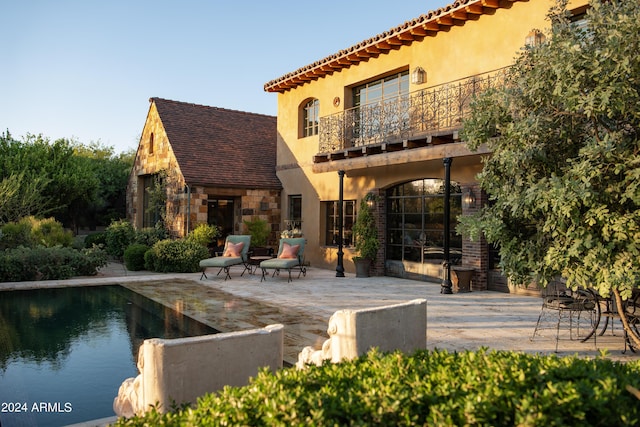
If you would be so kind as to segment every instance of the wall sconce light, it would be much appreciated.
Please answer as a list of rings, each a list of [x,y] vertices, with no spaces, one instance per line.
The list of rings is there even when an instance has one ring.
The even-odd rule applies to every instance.
[[[418,66],[413,69],[413,70],[411,74],[411,83],[415,85],[417,85],[425,83],[426,79],[426,73],[424,69],[419,66]]]
[[[371,208],[373,208],[377,199],[377,197],[372,193],[368,193],[365,197],[366,204]]]
[[[525,45],[529,47],[536,47],[541,45],[545,41],[545,37],[544,35],[540,30],[536,29],[532,29],[528,34],[525,39]]]
[[[475,205],[476,199],[474,194],[472,190],[470,189],[469,188],[463,197],[463,202],[466,207],[476,206]]]

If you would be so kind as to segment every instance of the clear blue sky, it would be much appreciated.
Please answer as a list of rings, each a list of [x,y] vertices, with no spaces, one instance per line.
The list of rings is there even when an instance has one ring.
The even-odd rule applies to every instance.
[[[225,1],[221,0],[116,0],[104,1],[82,0],[0,0],[0,133],[8,129],[16,139],[28,133],[40,134],[51,139],[74,138],[83,143],[98,141],[120,152],[136,147],[144,124],[151,96],[219,107],[272,115],[277,114],[277,95],[262,90],[265,83],[390,29],[430,11],[449,4],[454,0],[407,0],[394,2],[370,0],[326,0],[319,2],[284,0]]]

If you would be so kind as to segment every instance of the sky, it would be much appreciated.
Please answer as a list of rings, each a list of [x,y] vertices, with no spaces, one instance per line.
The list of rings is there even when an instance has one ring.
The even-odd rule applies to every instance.
[[[402,0],[394,2],[374,0],[326,0],[319,2],[284,0],[117,0],[103,1],[81,0],[0,0],[0,134],[8,130],[18,141],[28,134],[41,135],[53,141],[64,137],[85,144],[96,142],[113,148],[117,154],[137,147],[149,107],[149,99],[155,97],[275,116],[277,112],[277,94],[264,92],[264,84],[450,3],[455,0]]]

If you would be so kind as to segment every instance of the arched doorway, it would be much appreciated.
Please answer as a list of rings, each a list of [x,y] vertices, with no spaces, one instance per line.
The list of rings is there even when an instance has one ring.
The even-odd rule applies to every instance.
[[[386,255],[385,266],[387,275],[410,278],[422,278],[426,276],[439,278],[444,257],[444,180],[437,178],[424,178],[393,186],[386,191]],[[458,216],[462,214],[462,193],[460,185],[451,180],[450,215],[450,258],[453,264],[460,263],[462,255],[462,237],[455,232]]]

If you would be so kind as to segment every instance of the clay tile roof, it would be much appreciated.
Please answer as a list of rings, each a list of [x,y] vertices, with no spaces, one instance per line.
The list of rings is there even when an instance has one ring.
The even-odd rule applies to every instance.
[[[391,50],[399,49],[403,45],[407,45],[428,35],[434,35],[442,30],[447,30],[452,25],[463,25],[465,21],[494,10],[501,7],[508,7],[509,3],[523,0],[456,0],[451,4],[427,13],[359,43],[347,49],[341,50],[336,53],[269,82],[264,85],[264,90],[268,92],[284,92],[288,90],[357,64],[372,57],[387,53]]]
[[[281,189],[282,185],[276,175],[276,117],[239,111],[156,98],[150,98],[156,107],[181,171],[187,184],[239,188],[272,189]]]

